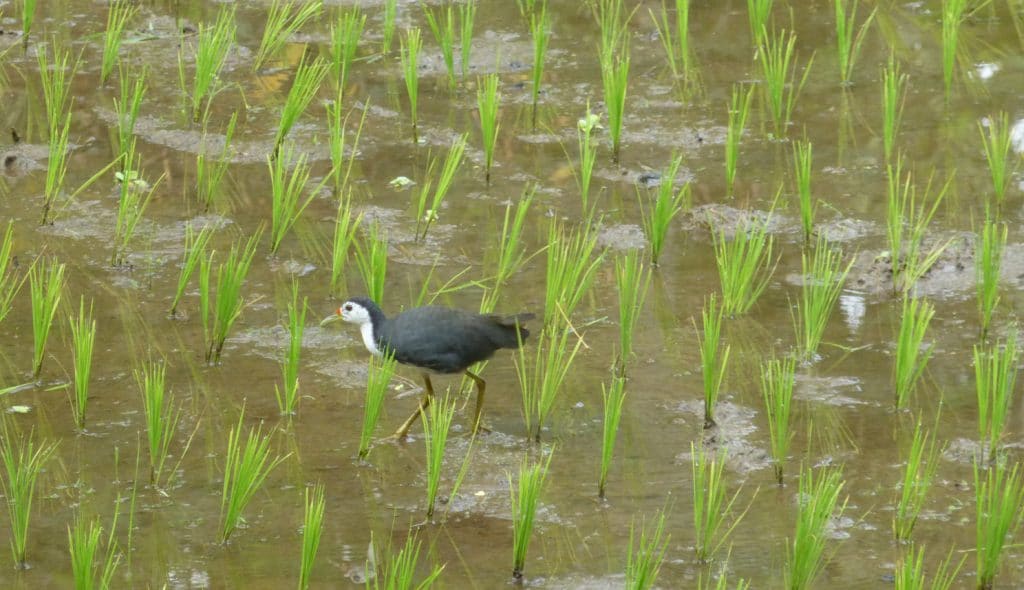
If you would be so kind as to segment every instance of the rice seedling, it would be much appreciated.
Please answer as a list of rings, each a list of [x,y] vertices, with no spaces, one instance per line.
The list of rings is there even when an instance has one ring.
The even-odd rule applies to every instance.
[[[768,285],[775,268],[772,258],[774,239],[766,230],[771,217],[770,211],[768,217],[762,221],[749,220],[744,227],[737,227],[731,240],[727,239],[724,230],[712,230],[714,254],[722,291],[722,304],[725,313],[730,316],[744,314],[752,307]]]
[[[838,502],[844,483],[840,468],[824,468],[819,470],[816,478],[813,469],[803,467],[801,471],[797,499],[797,522],[794,536],[787,550],[787,570],[785,574],[785,587],[796,590],[814,587],[814,581],[825,565],[827,559],[825,553],[826,546],[829,536],[827,529],[830,519],[841,516],[846,506],[846,499],[842,504]]]
[[[747,6],[748,18],[751,34],[751,44],[757,49],[761,48],[765,37],[767,33],[768,23],[772,11],[774,0],[747,0]]]
[[[347,140],[345,134],[349,115],[342,116],[343,101],[340,92],[334,101],[326,103],[330,156],[332,167],[330,177],[333,182],[333,190],[334,196],[340,198],[347,189],[358,151],[359,141],[361,137],[369,107],[369,100],[365,103],[353,141],[349,151],[349,157],[346,162],[345,156]]]
[[[909,541],[918,518],[923,508],[928,493],[934,480],[939,458],[945,448],[936,444],[936,435],[925,431],[919,418],[906,456],[902,482],[897,494],[893,524],[894,537],[898,541]]]
[[[651,278],[650,270],[645,268],[638,250],[631,250],[626,254],[615,259],[615,275],[619,306],[619,352],[618,365],[620,374],[625,375],[627,362],[633,355],[633,337],[638,319],[644,305]]]
[[[721,328],[724,315],[724,309],[718,307],[715,295],[712,293],[705,303],[701,312],[703,332],[698,329],[694,320],[694,327],[697,332],[698,344],[700,353],[704,395],[704,428],[707,429],[715,426],[714,412],[724,379],[730,352],[730,345],[721,346]]]
[[[420,240],[425,240],[430,226],[434,220],[438,219],[438,214],[440,207],[454,180],[455,174],[458,170],[463,160],[468,138],[468,134],[463,134],[455,140],[448,150],[435,185],[432,179],[432,172],[436,167],[437,160],[433,158],[428,166],[427,179],[422,183],[417,202],[417,218],[416,233]],[[427,205],[427,192],[433,186],[433,190],[429,209]],[[419,233],[422,225],[422,234]]]
[[[450,427],[458,404],[457,400],[446,395],[425,408],[420,409],[424,424],[424,438],[426,454],[426,518],[428,522],[433,518],[437,496],[439,488],[444,456]]]
[[[499,247],[495,249],[498,253],[498,259],[495,265],[494,280],[494,290],[498,290],[507,282],[509,278],[519,270],[526,261],[525,252],[525,247],[522,240],[523,231],[527,217],[538,187],[534,185],[524,189],[523,193],[515,205],[514,212],[511,202],[507,205],[500,234],[500,240]]]
[[[330,291],[337,294],[342,286],[343,273],[347,264],[349,253],[355,240],[356,233],[363,219],[362,212],[355,216],[352,210],[350,193],[346,193],[339,201],[335,221],[331,255],[331,268]]]
[[[796,101],[806,82],[813,63],[813,55],[804,68],[802,75],[797,79],[795,46],[796,34],[791,31],[780,30],[777,35],[764,32],[758,50],[758,55],[764,77],[763,98],[778,138],[786,135],[786,127],[790,121]]]
[[[397,0],[384,0],[383,5],[382,47],[382,53],[387,56],[390,52],[396,26],[397,6]]]
[[[308,487],[304,489],[304,511],[299,582],[298,586],[299,590],[308,590],[314,563],[318,550],[323,530],[326,503],[325,498],[325,486],[321,483],[317,483],[312,489]]]
[[[138,12],[138,7],[131,4],[129,0],[113,0],[109,3],[106,25],[103,34],[103,48],[100,83],[104,84],[118,61],[119,50],[123,40],[123,34],[128,22]]]
[[[815,356],[822,340],[830,317],[841,294],[848,274],[854,262],[852,259],[844,265],[842,261],[842,251],[832,248],[825,238],[819,236],[813,252],[803,251],[801,256],[802,264],[802,275],[801,296],[798,306],[797,315],[798,339],[803,357],[807,361]]]
[[[51,260],[48,264],[35,264],[29,269],[28,276],[30,287],[34,353],[33,351],[33,379],[38,379],[41,373],[45,350],[49,336],[61,299],[64,283],[65,265]]]
[[[316,1],[307,3],[296,0],[272,0],[267,13],[266,22],[260,44],[253,60],[253,70],[258,70],[269,60],[277,56],[285,46],[289,38],[306,24],[320,14],[322,7],[322,2]]]
[[[623,0],[596,0],[591,3],[600,34],[599,41],[599,60],[603,63],[606,57],[610,57],[618,51],[624,48],[628,34],[627,25],[638,7],[626,16]]]
[[[1024,476],[1021,472],[1019,463],[1014,463],[1012,468],[1008,468],[1004,461],[998,461],[986,468],[983,475],[977,461],[974,462],[974,484],[976,496],[976,566],[977,588],[987,590],[993,588],[1003,554],[1008,545],[1012,547],[1012,541],[1021,525],[1021,511],[1024,507]]]
[[[1008,234],[1008,226],[1004,223],[997,223],[987,215],[979,237],[979,250],[976,260],[976,289],[981,326],[981,333],[983,340],[987,335],[994,312],[1000,302],[999,287],[999,280],[1002,263],[1002,257],[1006,247]]]
[[[579,157],[579,166],[571,166],[580,191],[584,214],[588,215],[592,214],[589,203],[590,187],[594,168],[596,163],[597,147],[592,138],[594,129],[599,127],[599,116],[591,112],[588,100],[585,117],[578,120],[576,129],[577,133]]]
[[[220,73],[226,62],[227,57],[235,41],[236,29],[234,8],[223,7],[219,12],[216,20],[213,25],[199,23],[195,56],[195,68],[193,76],[191,98],[191,112],[193,121],[199,121],[204,99],[208,110],[211,99],[223,88]],[[182,89],[187,93],[183,54],[179,52],[179,78]]]
[[[175,293],[168,313],[172,317],[176,316],[178,306],[183,296],[189,280],[197,265],[200,261],[206,258],[206,250],[213,233],[213,226],[204,226],[197,234],[191,224],[186,224],[185,229],[183,256]]]
[[[287,311],[288,317],[289,344],[281,365],[283,384],[283,393],[275,385],[275,395],[281,415],[294,415],[299,401],[299,366],[306,313],[308,309],[307,297],[303,297],[301,308],[298,299],[298,283],[293,280],[292,291],[292,300],[288,305]]]
[[[519,10],[521,17],[526,18],[530,15],[533,14],[536,8],[538,0],[515,0]],[[544,0],[541,0],[543,5]]]
[[[882,70],[882,89],[883,137],[884,154],[886,163],[892,163],[894,154],[896,135],[900,127],[907,89],[907,75],[900,71],[899,64],[896,60],[894,53],[890,53],[887,66]]]
[[[796,363],[796,359],[790,355],[783,359],[771,359],[760,364],[760,377],[762,393],[765,405],[769,429],[770,449],[776,481],[779,486],[784,485],[784,469],[793,437],[791,415]],[[803,488],[803,479],[801,475],[801,491]]]
[[[1009,331],[1003,344],[996,342],[987,347],[975,345],[973,351],[978,411],[978,424],[980,440],[988,449],[988,456],[990,463],[996,461],[1000,443],[1003,436],[1010,407],[1013,397],[1020,355],[1017,345],[1017,331],[1015,325]]]
[[[400,40],[400,58],[409,104],[414,144],[418,144],[418,65],[419,54],[422,46],[420,28],[412,28],[407,31],[404,40]]]
[[[461,75],[464,83],[467,78],[469,71],[475,17],[477,6],[477,0],[469,0],[459,6],[460,54]]]
[[[847,13],[847,0],[834,0],[836,40],[841,83],[847,85],[851,83],[852,72],[860,53],[867,32],[877,12],[877,5],[860,26],[856,28],[856,19],[858,4],[858,0],[854,0]]]
[[[501,292],[510,277],[520,269],[527,259],[522,239],[526,218],[536,192],[536,185],[526,189],[513,210],[511,202],[507,204],[501,230],[498,236],[499,240],[494,249],[489,251],[497,252],[498,257],[494,265],[493,279],[490,288],[486,289],[481,300],[480,313],[490,313],[496,308]]]
[[[897,336],[894,363],[894,394],[896,409],[905,409],[910,394],[915,390],[933,352],[933,347],[924,345],[924,340],[929,323],[935,314],[934,306],[923,298],[913,298],[905,295],[903,299],[899,331]]]
[[[294,154],[293,147],[289,145],[276,157],[268,157],[267,161],[271,179],[271,229],[270,254],[276,255],[284,238],[297,221],[299,217],[316,196],[316,188],[303,201],[302,194],[308,187],[311,170],[306,153]]]
[[[130,75],[119,63],[119,95],[114,104],[115,111],[117,116],[118,151],[124,157],[126,166],[130,164],[130,159],[126,155],[134,146],[132,142],[135,128],[146,88],[147,69],[143,69]]]
[[[549,452],[546,458],[529,465],[525,457],[520,467],[518,480],[514,486],[511,473],[506,473],[510,487],[513,527],[513,577],[521,580],[525,565],[526,555],[533,530],[535,517],[540,495],[547,477],[550,463],[554,452]]]
[[[252,498],[264,483],[270,472],[291,454],[270,459],[270,435],[262,435],[262,424],[249,430],[244,446],[242,442],[242,427],[244,412],[244,407],[236,426],[232,427],[229,433],[226,451],[220,512],[220,541],[226,543],[241,521],[243,512]]]
[[[278,156],[284,141],[289,132],[316,95],[328,71],[328,62],[318,56],[311,63],[303,57],[296,69],[292,84],[283,106],[277,132],[275,137],[273,154],[275,158]]]
[[[51,62],[45,47],[41,48],[37,55],[41,85],[43,90],[48,133],[48,158],[44,189],[44,197],[43,210],[40,225],[45,225],[63,187],[68,167],[68,156],[69,136],[73,110],[70,103],[70,93],[72,79],[77,71],[79,61],[71,62],[70,51],[55,45],[53,49],[53,58]]]
[[[941,4],[941,31],[943,76],[945,96],[948,101],[952,87],[957,54],[960,28],[969,12],[970,3],[966,0],[943,0]]]
[[[539,95],[544,72],[546,56],[551,34],[551,25],[550,16],[547,10],[547,0],[541,0],[540,8],[531,10],[529,14],[529,26],[531,34],[533,53],[533,59],[531,71],[531,82],[532,128],[536,131],[537,124]]]
[[[425,5],[421,5],[428,25],[441,50],[441,54],[445,65],[450,89],[454,89],[456,84],[454,57],[454,47],[456,32],[454,7],[448,3],[444,8],[438,10],[442,13],[439,15]]]
[[[639,534],[636,534],[636,525],[635,521],[631,524],[626,571],[626,582],[625,587],[630,590],[647,590],[654,587],[662,566],[670,537],[665,532],[665,513],[662,509],[656,515],[654,519],[653,531],[648,530],[645,522],[641,524]]]
[[[98,518],[86,519],[80,512],[76,517],[73,525],[68,525],[68,536],[72,573],[76,590],[91,590],[95,588],[106,589],[111,587],[112,579],[121,560],[114,537],[118,515],[115,509],[110,532],[107,537],[105,554],[102,563],[96,563],[96,558],[100,553],[100,546],[103,530]]]
[[[924,553],[924,547],[920,546],[915,553],[913,548],[906,552],[901,552],[896,563],[894,579],[894,590],[925,590]],[[967,557],[966,553],[954,567],[952,559],[955,552],[951,550],[947,556],[937,567],[929,587],[933,590],[950,590]]]
[[[751,86],[744,95],[740,86],[734,84],[732,89],[730,107],[728,113],[728,118],[725,145],[726,194],[732,196],[738,160],[740,142],[744,132],[745,126],[754,92],[756,86]]]
[[[233,244],[225,261],[218,265],[217,270],[215,298],[211,297],[210,279],[214,255],[212,251],[208,257],[200,256],[200,314],[206,344],[205,361],[209,364],[219,363],[224,345],[231,328],[240,315],[245,306],[246,301],[242,294],[241,289],[249,270],[262,232],[262,227],[246,241],[244,247],[238,240]],[[211,298],[213,305],[211,311]]]
[[[371,589],[371,579],[373,590],[392,590],[409,589],[424,590],[431,587],[444,569],[444,565],[434,567],[428,575],[421,580],[419,584],[414,584],[415,574],[418,564],[422,542],[410,531],[403,546],[399,551],[390,553],[384,561],[383,566],[377,564],[375,560],[370,559],[366,570],[376,573],[367,577],[366,587]]]
[[[575,231],[568,230],[558,220],[552,220],[549,229],[546,256],[546,272],[544,326],[551,325],[559,316],[570,317],[589,290],[596,276],[596,272],[604,259],[605,253],[594,254],[597,244],[597,235],[594,224],[589,223],[584,227]]]
[[[365,459],[369,452],[373,433],[377,425],[389,384],[395,371],[396,362],[392,353],[382,357],[373,356],[369,361],[368,375],[362,425],[360,436],[358,455],[360,459]]]
[[[12,252],[14,241],[14,235],[13,220],[9,220],[0,240],[0,322],[2,322],[10,312],[15,297],[28,277],[27,271],[19,280],[12,266]]]
[[[1007,112],[1001,112],[999,115],[987,118],[987,126],[980,122],[978,125],[993,186],[993,199],[997,217],[1001,212],[1006,193],[1018,159],[1012,155],[1012,145],[1011,128]]]
[[[498,132],[500,127],[498,122],[501,97],[499,90],[499,77],[495,72],[478,79],[477,100],[483,149],[485,156],[485,180],[489,186]]]
[[[797,189],[801,223],[805,243],[809,245],[814,228],[814,221],[818,203],[813,197],[811,191],[811,184],[813,151],[811,142],[806,140],[794,142],[793,151],[794,176]]]
[[[661,173],[661,179],[653,205],[650,209],[644,207],[642,197],[640,202],[641,216],[645,235],[650,245],[651,252],[650,256],[652,265],[657,266],[672,221],[680,212],[689,207],[690,193],[690,186],[689,181],[676,191],[675,180],[682,161],[681,154],[675,154],[667,168]]]
[[[12,426],[5,421],[2,425],[2,445],[0,445],[0,458],[4,466],[4,477],[0,479],[7,505],[11,524],[11,549],[16,569],[25,569],[29,567],[26,558],[27,540],[34,496],[38,477],[57,448],[57,443],[46,443],[36,444],[31,433],[26,437],[18,437],[11,431]]]
[[[375,223],[370,226],[368,235],[364,241],[365,245],[361,246],[357,244],[355,252],[357,266],[368,297],[375,301],[381,301],[383,297],[387,268],[388,244],[387,237],[381,233],[379,226]]]
[[[608,121],[608,132],[612,145],[612,156],[615,163],[620,161],[621,142],[626,103],[630,62],[630,52],[628,40],[624,38],[618,51],[601,51],[601,73],[604,99]]]
[[[694,69],[693,56],[689,41],[689,14],[690,0],[674,0],[675,14],[674,28],[670,20],[668,10],[668,0],[663,0],[660,14],[656,15],[653,10],[649,10],[651,18],[658,30],[659,37],[664,48],[670,71],[675,78],[690,78]]]
[[[27,51],[30,35],[35,18],[36,6],[36,0],[21,0],[22,30],[22,42],[23,50]]]
[[[47,149],[48,155],[47,167],[44,186],[44,201],[40,225],[46,225],[50,219],[50,215],[53,211],[63,188],[68,167],[69,150],[68,152],[70,127],[72,118],[72,112],[70,108],[58,124],[56,131],[52,131]]]
[[[51,140],[60,128],[60,124],[70,109],[72,80],[77,72],[80,60],[71,61],[70,49],[65,48],[57,44],[52,44],[52,62],[49,56],[49,52],[44,45],[37,53],[37,62],[39,69],[40,83],[42,87],[47,124]]]
[[[535,441],[539,443],[542,430],[550,415],[558,396],[561,392],[571,366],[583,343],[582,339],[577,337],[576,342],[571,345],[569,339],[575,332],[571,326],[562,327],[552,324],[546,326],[538,337],[532,362],[528,360],[524,347],[520,347],[514,361],[516,371],[521,387],[524,417],[528,436],[532,434]]]
[[[625,387],[626,380],[624,376],[613,376],[610,388],[602,384],[603,422],[602,450],[598,486],[598,496],[603,499],[605,495],[608,474],[612,458],[626,392]]]
[[[727,456],[724,448],[713,454],[709,453],[701,446],[695,446],[691,441],[692,475],[693,479],[692,496],[694,509],[695,551],[697,559],[702,563],[707,563],[723,545],[745,514],[747,509],[738,514],[734,514],[733,507],[741,490],[736,491],[731,498],[727,497],[724,474]]]
[[[80,430],[84,430],[85,426],[92,361],[96,330],[96,322],[92,314],[92,302],[87,312],[84,306],[84,295],[80,300],[79,314],[74,318],[68,318],[72,336],[74,384],[73,394],[69,395],[71,403],[72,415],[76,425]]]
[[[163,176],[150,186],[146,187],[145,182],[131,174],[132,168],[126,168],[120,179],[121,188],[112,243],[111,266],[118,267],[127,265],[129,261],[130,245],[145,211],[153,195],[161,183]],[[133,138],[132,145],[126,155],[131,158],[135,150]],[[134,169],[139,169],[137,164]]]
[[[887,235],[889,243],[894,292],[911,290],[916,283],[936,262],[952,241],[937,245],[925,252],[924,243],[928,226],[952,183],[952,175],[933,198],[932,193],[933,175],[928,181],[919,200],[911,171],[902,176],[902,156],[897,156],[895,166],[887,166],[888,177],[887,210]],[[910,234],[904,243],[904,233]]]
[[[231,116],[227,125],[222,146],[214,161],[210,162],[205,134],[204,135],[203,148],[198,151],[196,158],[196,183],[198,200],[203,204],[203,211],[208,213],[221,194],[224,179],[230,167],[232,154],[232,143],[237,123],[237,110]]]
[[[39,221],[39,225],[45,225],[50,219],[50,214],[53,210],[59,196],[65,183],[65,179],[68,174],[68,137],[71,130],[71,121],[72,111],[68,110],[67,114],[63,116],[55,131],[51,131],[50,139],[47,146],[46,178],[43,189],[43,212],[42,217]]]
[[[141,393],[146,424],[146,440],[149,457],[149,480],[151,485],[158,487],[168,487],[174,476],[174,469],[166,470],[170,466],[167,461],[171,454],[174,438],[184,410],[182,405],[176,405],[174,396],[167,391],[165,385],[166,367],[164,363],[150,360],[134,371],[135,378]],[[179,455],[179,460],[187,450],[186,446]]]
[[[339,98],[343,96],[354,59],[358,49],[358,45],[364,31],[367,16],[363,14],[359,5],[354,5],[346,9],[339,10],[338,16],[331,28],[330,37],[331,42],[330,47],[331,64],[330,70],[336,83],[337,94]]]

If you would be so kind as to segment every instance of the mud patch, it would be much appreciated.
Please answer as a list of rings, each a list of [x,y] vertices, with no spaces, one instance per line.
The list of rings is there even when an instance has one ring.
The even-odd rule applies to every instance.
[[[962,299],[973,295],[975,284],[975,235],[968,232],[947,232],[926,240],[924,252],[928,252],[944,243],[949,243],[936,262],[917,282],[913,291],[915,295],[943,299]],[[887,251],[864,251],[856,257],[848,279],[848,285],[866,293],[875,295],[890,294],[894,292],[893,277],[891,266],[891,253]]]
[[[722,448],[727,454],[727,465],[737,472],[744,474],[769,468],[771,464],[771,459],[766,449],[754,446],[749,440],[750,436],[758,430],[753,421],[757,414],[755,410],[728,402],[720,401],[715,409],[716,426],[703,431],[702,440],[706,451],[715,452]],[[704,414],[703,400],[689,400],[680,403],[672,410],[691,416],[693,422],[702,423]],[[687,450],[676,455],[675,461],[680,464],[692,463],[691,451]]]

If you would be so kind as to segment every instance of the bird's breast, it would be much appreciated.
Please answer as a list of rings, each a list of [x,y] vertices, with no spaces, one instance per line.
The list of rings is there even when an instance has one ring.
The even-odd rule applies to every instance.
[[[372,354],[376,356],[381,356],[382,352],[378,346],[374,336],[373,324],[368,322],[361,325],[360,330],[363,342],[366,349]]]

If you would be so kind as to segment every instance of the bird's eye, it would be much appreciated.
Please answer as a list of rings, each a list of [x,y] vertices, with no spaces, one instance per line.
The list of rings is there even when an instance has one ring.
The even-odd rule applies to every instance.
[[[343,306],[344,311],[350,312],[353,310],[353,306],[351,304],[347,304]]]

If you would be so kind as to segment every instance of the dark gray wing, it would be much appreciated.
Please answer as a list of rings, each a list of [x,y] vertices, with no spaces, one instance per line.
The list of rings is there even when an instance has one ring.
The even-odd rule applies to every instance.
[[[387,322],[385,332],[382,336],[383,343],[391,349],[399,362],[417,366],[443,373],[461,372],[474,363],[490,358],[498,348],[517,348],[516,323],[514,318],[499,318],[442,307],[431,306],[413,309],[401,314]]]

